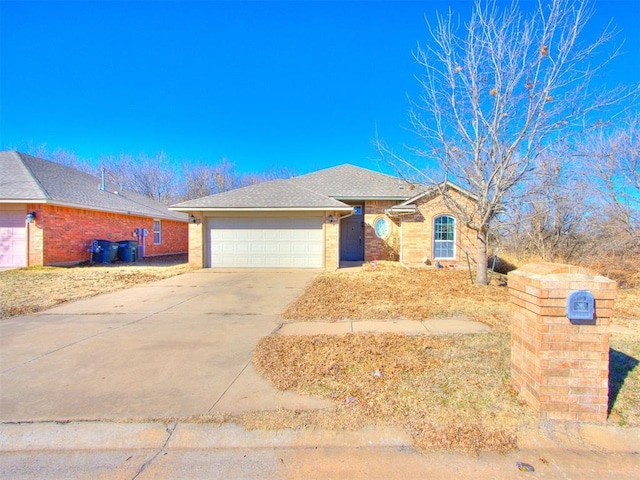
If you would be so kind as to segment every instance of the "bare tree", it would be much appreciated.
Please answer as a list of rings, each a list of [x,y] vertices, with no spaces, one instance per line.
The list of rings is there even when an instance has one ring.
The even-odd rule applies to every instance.
[[[290,178],[295,176],[295,171],[284,167],[278,168],[274,167],[260,173],[249,173],[242,176],[241,181],[243,186],[253,185],[267,181]]]
[[[507,242],[507,249],[521,257],[542,259],[546,261],[574,262],[580,260],[585,251],[591,247],[590,237],[587,233],[592,224],[585,222],[585,212],[593,211],[593,197],[583,176],[577,174],[571,163],[564,161],[570,155],[564,148],[549,151],[539,159],[539,167],[523,184],[519,201],[510,202],[504,206],[504,213],[498,221],[499,238]]]
[[[586,44],[581,42],[585,27],[593,12],[586,0],[540,0],[529,14],[522,13],[516,2],[502,9],[495,0],[475,0],[469,21],[461,28],[453,14],[437,14],[434,23],[428,23],[430,41],[418,47],[415,57],[424,70],[420,79],[421,95],[410,113],[412,126],[424,145],[413,149],[414,161],[391,155],[402,168],[424,173],[419,159],[436,161],[442,173],[440,178],[430,176],[427,180],[440,188],[445,200],[458,217],[477,234],[477,284],[487,284],[487,250],[490,233],[496,220],[505,210],[505,205],[522,193],[522,183],[545,166],[538,162],[540,154],[556,142],[600,123],[631,90],[595,88],[590,82],[619,51],[599,52],[615,34],[609,27],[599,36]],[[445,188],[447,179],[465,188],[477,199],[475,203],[461,203]]]
[[[637,244],[640,240],[640,118],[636,117],[622,123],[611,132],[598,131],[589,136],[582,146],[583,155],[590,160],[590,175],[583,175],[591,180],[595,189],[600,192],[604,207],[611,221],[617,225],[618,235],[624,235],[629,240]]]
[[[242,184],[240,176],[236,173],[235,168],[228,160],[223,158],[219,163],[211,165],[199,164],[195,165],[187,163],[184,164],[182,170],[184,178],[184,188],[183,199],[185,200],[203,197],[223,192],[237,188]]]
[[[166,204],[172,204],[177,198],[178,187],[180,180],[179,171],[163,151],[151,156],[144,154],[134,155],[122,154],[117,157],[112,156],[101,159],[101,168],[105,168],[108,180],[123,189],[127,189]]]
[[[47,159],[53,162],[80,170],[86,173],[94,174],[96,169],[85,160],[81,160],[75,152],[61,148],[50,150],[45,142],[38,145],[28,145],[26,149],[26,153],[42,159]]]

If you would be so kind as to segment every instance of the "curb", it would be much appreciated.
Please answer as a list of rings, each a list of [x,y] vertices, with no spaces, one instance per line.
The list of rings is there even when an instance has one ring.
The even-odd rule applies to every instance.
[[[335,431],[312,429],[266,431],[262,430],[248,431],[238,424],[217,425],[185,423],[166,425],[159,423],[141,423],[78,422],[62,423],[41,422],[43,423],[0,424],[0,452],[38,451],[147,449],[204,449],[271,448],[279,447],[300,448],[333,447],[346,448],[373,447],[412,447],[411,438],[401,429],[390,427],[369,427],[356,431]]]

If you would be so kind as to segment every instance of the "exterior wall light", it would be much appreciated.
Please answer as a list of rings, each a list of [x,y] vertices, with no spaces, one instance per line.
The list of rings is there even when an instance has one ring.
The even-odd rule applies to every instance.
[[[190,223],[195,224],[197,223],[197,221],[194,215],[190,213],[189,218]]]
[[[35,222],[36,217],[36,213],[34,210],[26,215],[26,219],[27,223],[31,224]]]
[[[329,223],[333,223],[333,215],[331,214],[329,214],[327,218]]]

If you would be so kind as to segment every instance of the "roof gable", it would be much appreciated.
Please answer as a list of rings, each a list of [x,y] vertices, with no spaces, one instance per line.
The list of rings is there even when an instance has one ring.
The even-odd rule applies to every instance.
[[[273,180],[209,196],[180,203],[170,208],[178,210],[187,210],[191,208],[206,209],[328,209],[350,209],[351,207],[339,201],[300,186],[288,180]]]
[[[0,153],[0,170],[2,174],[0,177],[0,201],[5,200],[45,200],[49,198],[40,184],[33,176],[31,172],[23,162],[20,154],[14,151],[4,151]]]
[[[441,194],[441,188],[447,189],[451,189],[477,202],[477,197],[467,190],[449,181],[447,181],[437,186],[433,186],[426,190],[410,198],[395,207],[402,207],[409,206],[420,200],[427,202],[435,198]]]
[[[167,207],[161,203],[130,191],[119,191],[112,185],[107,183],[106,190],[100,190],[101,179],[73,168],[17,152],[0,152],[0,167],[9,174],[0,179],[0,201],[20,201],[38,203],[50,203],[73,207],[82,208],[183,221],[187,221],[186,215],[169,211]]]
[[[330,197],[340,199],[394,199],[401,200],[409,198],[425,190],[424,186],[410,183],[402,179],[363,168],[348,164],[344,164],[336,167],[329,168],[292,178],[288,181]]]

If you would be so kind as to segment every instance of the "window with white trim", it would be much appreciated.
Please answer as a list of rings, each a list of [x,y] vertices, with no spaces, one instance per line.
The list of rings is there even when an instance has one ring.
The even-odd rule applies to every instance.
[[[453,217],[446,215],[435,217],[434,224],[434,259],[455,259],[455,220]]]
[[[161,231],[161,221],[159,220],[154,220],[153,223],[153,241],[154,245],[160,245],[161,243],[162,238]]]

